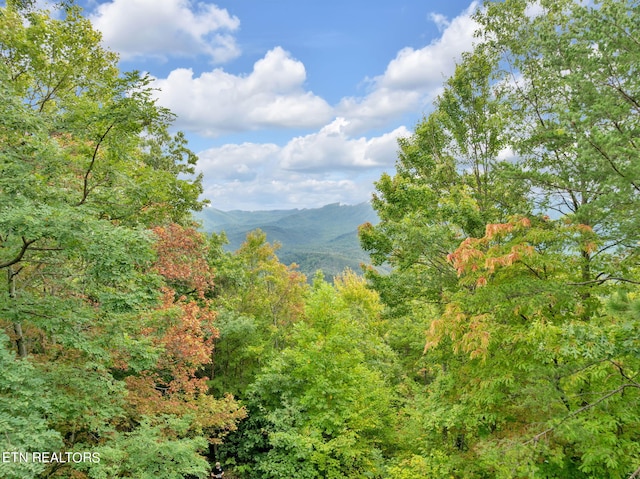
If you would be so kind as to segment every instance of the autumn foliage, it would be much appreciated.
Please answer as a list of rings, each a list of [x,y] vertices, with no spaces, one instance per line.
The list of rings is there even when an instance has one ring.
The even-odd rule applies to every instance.
[[[534,249],[530,244],[522,243],[512,244],[505,252],[504,244],[509,235],[513,235],[531,227],[531,221],[527,218],[520,218],[507,223],[493,224],[486,225],[485,235],[481,238],[466,238],[454,252],[447,255],[447,261],[451,263],[456,270],[459,277],[468,272],[485,271],[484,275],[479,276],[476,281],[476,286],[484,286],[487,282],[486,275],[495,272],[496,268],[510,266],[522,258],[534,254]]]
[[[203,234],[192,228],[186,228],[177,224],[171,224],[166,226],[155,227],[153,231],[157,238],[155,249],[157,253],[156,270],[174,290],[178,294],[188,294],[203,298],[206,292],[213,288],[213,274],[207,262],[207,252],[206,239]]]
[[[210,300],[205,298],[205,293],[213,287],[213,275],[206,260],[208,250],[205,236],[192,228],[172,224],[165,227],[158,227],[153,230],[157,238],[155,247],[158,257],[154,269],[162,275],[167,285],[162,288],[162,300],[157,309],[150,314],[147,327],[144,332],[162,352],[153,370],[140,375],[127,377],[128,401],[139,414],[148,415],[171,414],[179,416],[190,414],[200,418],[192,426],[203,427],[203,418],[211,430],[229,429],[245,413],[228,397],[220,402],[208,396],[208,378],[203,370],[212,360],[214,340],[220,335],[214,324],[216,317]]]

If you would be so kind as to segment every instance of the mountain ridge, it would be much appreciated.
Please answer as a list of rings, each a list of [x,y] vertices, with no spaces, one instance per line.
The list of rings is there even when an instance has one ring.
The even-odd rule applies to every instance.
[[[357,231],[360,225],[367,222],[375,224],[380,220],[369,202],[352,205],[334,203],[318,208],[249,211],[239,210],[224,211],[213,208],[208,208],[194,215],[202,224],[202,229],[208,233],[225,233],[229,242],[226,249],[234,252],[240,247],[249,232],[258,229],[262,230],[270,243],[278,242],[281,246],[277,253],[280,261],[286,264],[296,263],[310,280],[318,269],[322,270],[328,280],[348,268],[360,273],[360,265],[369,263],[369,257],[360,247]]]

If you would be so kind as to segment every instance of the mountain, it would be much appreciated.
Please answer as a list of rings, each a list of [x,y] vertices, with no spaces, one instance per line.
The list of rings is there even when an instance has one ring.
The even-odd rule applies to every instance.
[[[378,217],[369,203],[363,203],[356,205],[344,205],[337,203],[318,208],[308,209],[257,211],[223,211],[208,207],[194,216],[202,223],[202,229],[207,232],[225,232],[229,240],[228,250],[237,250],[246,238],[247,233],[258,228],[265,232],[270,243],[277,242],[282,244],[277,256],[285,264],[296,263],[308,278],[312,278],[316,270],[321,269],[329,281],[347,267],[359,273],[361,263],[369,263],[368,255],[361,249],[357,234],[358,225],[369,222],[375,225],[378,221]]]

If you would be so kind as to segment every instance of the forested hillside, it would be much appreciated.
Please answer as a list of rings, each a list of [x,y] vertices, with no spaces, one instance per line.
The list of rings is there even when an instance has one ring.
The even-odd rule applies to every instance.
[[[236,249],[228,250],[224,235],[199,231],[192,212],[203,208],[201,178],[193,172],[197,160],[182,134],[171,130],[173,115],[153,102],[147,76],[118,70],[117,57],[100,46],[100,36],[70,1],[54,15],[31,8],[33,2],[9,1],[0,10],[0,302],[0,477],[15,479],[58,478],[206,478],[215,459],[223,463],[227,479],[325,478],[425,479],[522,478],[631,479],[640,475],[640,280],[638,250],[640,242],[640,5],[628,0],[592,2],[511,0],[485,3],[477,12],[477,47],[463,57],[428,114],[400,144],[395,171],[379,178],[372,202],[378,220],[362,223],[358,235],[374,266],[388,265],[389,273],[370,268],[363,277],[347,270],[329,282],[318,276],[310,279],[282,261],[263,230],[250,231]],[[273,214],[272,221],[294,229],[305,220]]]
[[[195,214],[196,219],[201,220],[203,230],[209,233],[224,233],[228,240],[227,250],[236,251],[245,240],[248,233],[257,229],[265,232],[267,241],[279,244],[278,256],[284,264],[297,264],[301,272],[311,278],[317,270],[321,270],[329,281],[348,268],[359,273],[362,265],[370,263],[368,256],[361,247],[358,237],[358,227],[365,223],[378,224],[377,215],[369,203],[363,203],[356,205],[342,205],[335,203],[320,208],[285,210],[257,211],[221,211],[214,208],[206,208]]]

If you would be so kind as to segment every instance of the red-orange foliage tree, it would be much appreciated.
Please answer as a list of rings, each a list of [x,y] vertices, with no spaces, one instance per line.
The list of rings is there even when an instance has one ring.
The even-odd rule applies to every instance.
[[[162,289],[162,299],[160,307],[150,314],[145,332],[156,346],[163,352],[158,358],[154,369],[127,379],[130,403],[140,415],[155,415],[168,414],[184,417],[188,415],[191,419],[190,429],[198,432],[207,431],[210,441],[215,441],[217,433],[235,428],[235,423],[244,416],[244,411],[229,395],[220,400],[208,395],[208,379],[202,369],[211,362],[214,344],[219,332],[214,325],[216,314],[205,295],[213,286],[213,275],[206,260],[208,252],[206,237],[192,228],[172,224],[166,227],[158,227],[153,230],[157,238],[155,249],[158,256],[155,266],[156,271],[163,277],[166,285]]]
[[[158,239],[155,248],[158,255],[156,263],[156,270],[164,277],[166,282],[178,295],[194,295],[202,299],[213,287],[213,275],[207,260],[208,250],[207,240],[204,235],[192,228],[186,228],[176,224],[171,224],[164,227],[157,227],[152,230]]]

